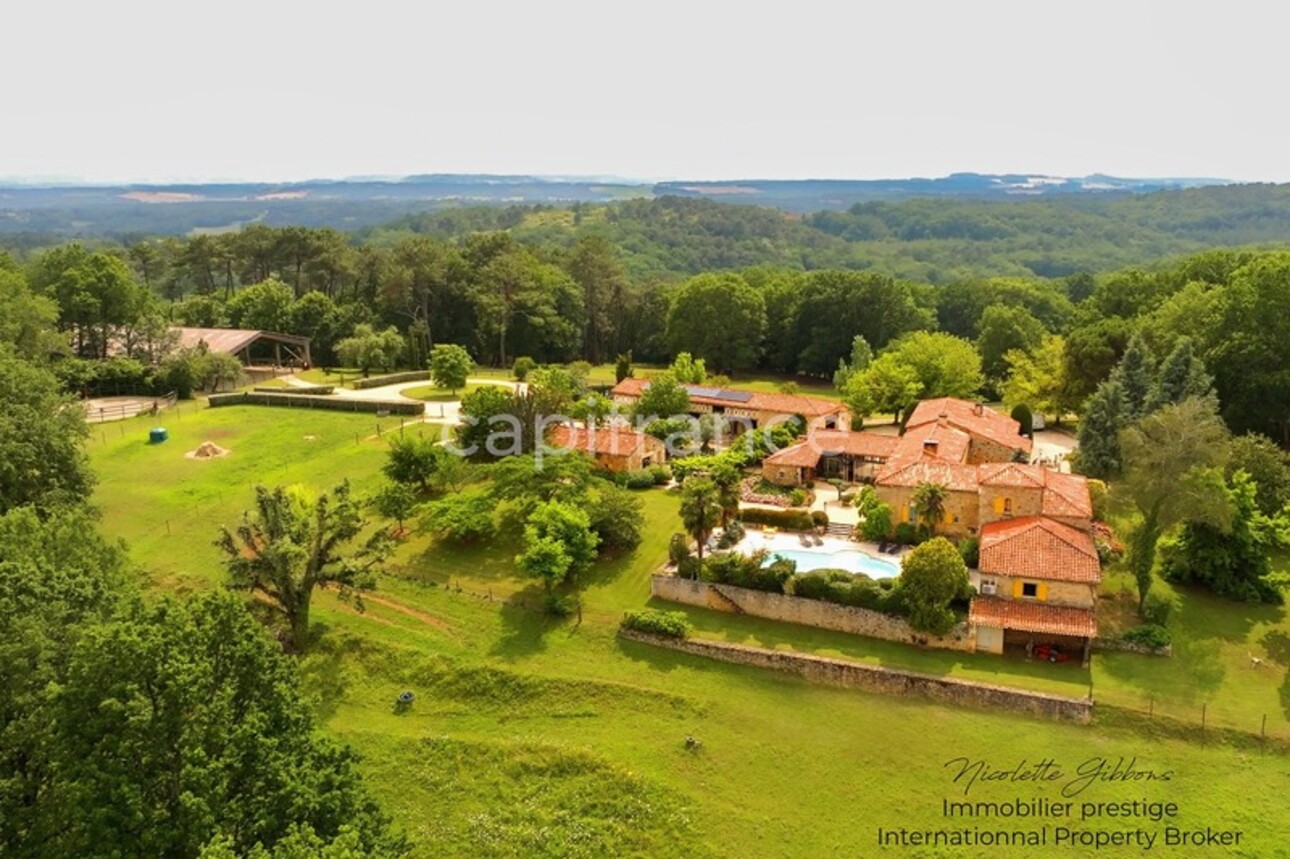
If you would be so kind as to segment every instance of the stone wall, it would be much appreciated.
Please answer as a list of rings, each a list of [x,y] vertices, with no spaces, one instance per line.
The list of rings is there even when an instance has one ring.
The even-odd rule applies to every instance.
[[[1098,651],[1121,651],[1154,656],[1171,657],[1173,653],[1172,645],[1166,645],[1162,647],[1153,647],[1143,644],[1118,638],[1095,638],[1092,643],[1092,649]]]
[[[944,636],[935,636],[915,631],[902,619],[867,609],[720,584],[716,584],[668,575],[653,575],[651,593],[661,599],[706,608],[816,627],[914,645],[973,652],[975,644],[966,624],[960,624]]]
[[[881,694],[921,697],[947,704],[1010,711],[1038,717],[1084,724],[1090,722],[1093,705],[1092,699],[1078,699],[856,663],[838,659],[697,639],[670,639],[629,630],[620,630],[620,637],[726,662],[794,673],[813,683],[860,689]]]

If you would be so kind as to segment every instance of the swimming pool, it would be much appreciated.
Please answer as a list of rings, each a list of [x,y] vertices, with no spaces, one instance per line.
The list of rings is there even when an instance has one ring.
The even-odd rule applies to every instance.
[[[783,548],[771,550],[771,556],[766,560],[769,564],[775,557],[795,561],[798,573],[822,569],[840,569],[855,573],[862,573],[874,579],[898,577],[901,568],[893,562],[873,557],[864,552],[853,549],[846,549],[831,551]]]

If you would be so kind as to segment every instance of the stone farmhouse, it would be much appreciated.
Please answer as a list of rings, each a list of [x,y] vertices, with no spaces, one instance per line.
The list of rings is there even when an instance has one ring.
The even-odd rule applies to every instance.
[[[690,405],[689,414],[694,417],[710,414],[724,417],[730,432],[737,433],[780,423],[798,416],[804,419],[809,429],[835,430],[850,426],[850,416],[845,406],[837,401],[803,395],[754,392],[695,385],[682,385],[689,395]],[[618,383],[611,391],[612,400],[623,405],[633,406],[650,383],[648,379],[627,378]]]
[[[932,482],[946,488],[944,519],[933,526],[936,534],[954,539],[976,538],[980,541],[979,566],[970,576],[977,593],[970,606],[969,624],[977,649],[1000,654],[1007,647],[1052,642],[1083,653],[1085,661],[1097,629],[1094,611],[1101,568],[1091,533],[1092,506],[1086,479],[1029,463],[1032,445],[1012,419],[975,403],[945,397],[918,404],[899,438],[863,432],[817,432],[764,460],[763,475],[774,483],[794,485],[824,476],[872,482],[879,499],[891,508],[894,523],[921,524],[913,498],[919,485]]]
[[[553,427],[548,443],[551,447],[581,451],[591,456],[599,467],[610,472],[637,470],[664,463],[666,459],[665,445],[659,439],[618,424],[591,428],[563,425]]]

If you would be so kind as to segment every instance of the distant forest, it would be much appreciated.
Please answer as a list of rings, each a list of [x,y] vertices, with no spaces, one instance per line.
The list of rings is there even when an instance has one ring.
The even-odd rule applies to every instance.
[[[622,267],[634,279],[674,280],[702,272],[762,266],[803,271],[830,269],[866,271],[933,284],[947,284],[967,278],[998,276],[1056,278],[1150,264],[1215,247],[1280,245],[1290,239],[1290,186],[1231,185],[1141,194],[1068,194],[1031,199],[997,201],[946,197],[856,204],[847,210],[796,214],[768,207],[722,203],[697,197],[640,198],[620,202],[466,206],[443,201],[434,210],[405,214],[414,204],[406,200],[351,199],[142,204],[120,209],[86,202],[86,209],[34,209],[0,221],[0,245],[19,255],[72,240],[99,247],[134,245],[154,237],[186,232],[217,237],[247,226],[331,227],[347,233],[349,243],[387,249],[417,235],[455,242],[480,231],[504,231],[522,244],[568,250],[582,237],[600,236],[615,247]]]

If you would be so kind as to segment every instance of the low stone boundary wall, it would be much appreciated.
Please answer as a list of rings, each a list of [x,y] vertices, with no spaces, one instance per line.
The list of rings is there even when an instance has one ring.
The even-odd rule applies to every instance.
[[[365,400],[356,398],[257,392],[240,392],[211,395],[207,403],[212,407],[245,404],[319,409],[340,411],[408,415],[423,415],[425,411],[424,404],[412,401]]]
[[[413,371],[357,379],[351,383],[351,389],[367,389],[406,382],[430,380],[432,374],[427,370]]]
[[[741,612],[752,616],[827,629],[913,645],[970,652],[975,651],[975,642],[969,634],[966,624],[960,623],[944,636],[935,636],[913,630],[903,619],[868,609],[696,580],[674,576],[657,574],[652,577],[651,593],[660,599],[727,612]]]
[[[1009,711],[1042,718],[1086,724],[1091,720],[1093,700],[1079,699],[861,664],[843,660],[699,639],[671,639],[626,629],[618,631],[621,638],[727,662],[797,674],[809,682],[857,689],[880,694],[920,697],[947,704]]]

